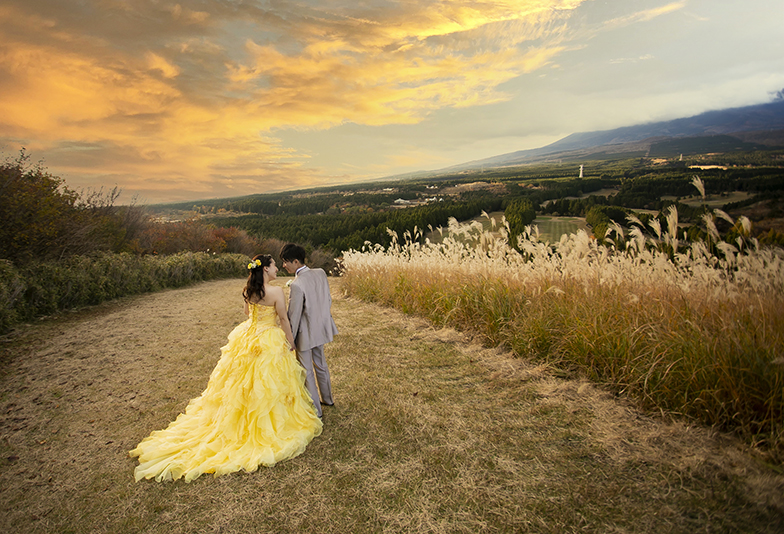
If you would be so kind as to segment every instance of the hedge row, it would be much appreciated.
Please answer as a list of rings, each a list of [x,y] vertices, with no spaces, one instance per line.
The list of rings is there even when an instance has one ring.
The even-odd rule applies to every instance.
[[[0,260],[0,334],[9,331],[15,323],[62,310],[95,304],[119,297],[187,285],[196,281],[243,276],[246,272],[247,257],[240,254],[216,254],[185,252],[164,256],[100,253],[87,256],[76,256],[61,260],[17,268],[8,260]]]

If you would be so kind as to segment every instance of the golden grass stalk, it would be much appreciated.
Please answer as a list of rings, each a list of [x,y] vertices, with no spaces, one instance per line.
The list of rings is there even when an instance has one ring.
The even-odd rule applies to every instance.
[[[582,373],[634,398],[651,411],[677,414],[739,433],[780,459],[784,458],[784,320],[778,310],[784,309],[784,261],[777,251],[719,243],[723,256],[713,256],[703,242],[678,244],[676,211],[667,212],[667,245],[659,249],[639,231],[630,233],[631,239],[623,250],[598,244],[582,231],[563,238],[554,245],[539,243],[530,227],[519,239],[520,253],[508,246],[504,227],[499,238],[483,232],[480,225],[461,225],[453,221],[440,244],[405,239],[386,248],[376,246],[346,253],[343,258],[345,288],[351,295],[386,304],[474,334],[490,345],[506,344],[520,356],[553,363]],[[624,240],[623,229],[611,227],[617,235],[616,244]]]

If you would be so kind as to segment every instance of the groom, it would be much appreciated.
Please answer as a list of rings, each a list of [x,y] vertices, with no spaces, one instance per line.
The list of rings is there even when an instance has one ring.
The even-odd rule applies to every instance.
[[[331,341],[338,332],[330,311],[331,299],[329,286],[326,274],[322,269],[310,269],[305,265],[306,253],[303,247],[290,243],[283,246],[280,253],[283,268],[296,276],[290,287],[288,314],[299,360],[307,372],[305,384],[313,400],[318,416],[322,416],[321,404],[332,406],[334,402],[332,394],[329,370],[324,355],[323,345]]]

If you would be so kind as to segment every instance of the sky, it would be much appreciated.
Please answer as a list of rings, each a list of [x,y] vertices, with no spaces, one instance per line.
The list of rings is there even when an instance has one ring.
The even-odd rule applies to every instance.
[[[0,156],[14,159],[21,149],[78,192],[118,187],[123,190],[119,202],[154,203],[230,197],[369,181],[414,171],[433,170],[514,151],[542,147],[567,135],[695,115],[704,111],[769,102],[784,86],[784,2],[778,0],[286,0],[1,0],[0,5]]]

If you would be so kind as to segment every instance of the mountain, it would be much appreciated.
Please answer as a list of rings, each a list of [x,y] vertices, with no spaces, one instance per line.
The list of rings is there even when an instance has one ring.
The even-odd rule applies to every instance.
[[[784,98],[770,103],[702,113],[691,117],[594,132],[575,133],[547,146],[535,149],[517,151],[453,166],[441,171],[450,172],[528,164],[558,159],[576,159],[605,154],[636,154],[645,155],[666,147],[666,155],[681,146],[717,147],[707,151],[725,151],[731,149],[753,150],[769,146],[784,146]],[[684,141],[681,143],[673,143],[673,139]],[[711,138],[700,140],[691,138]],[[691,150],[680,150],[684,153]]]

